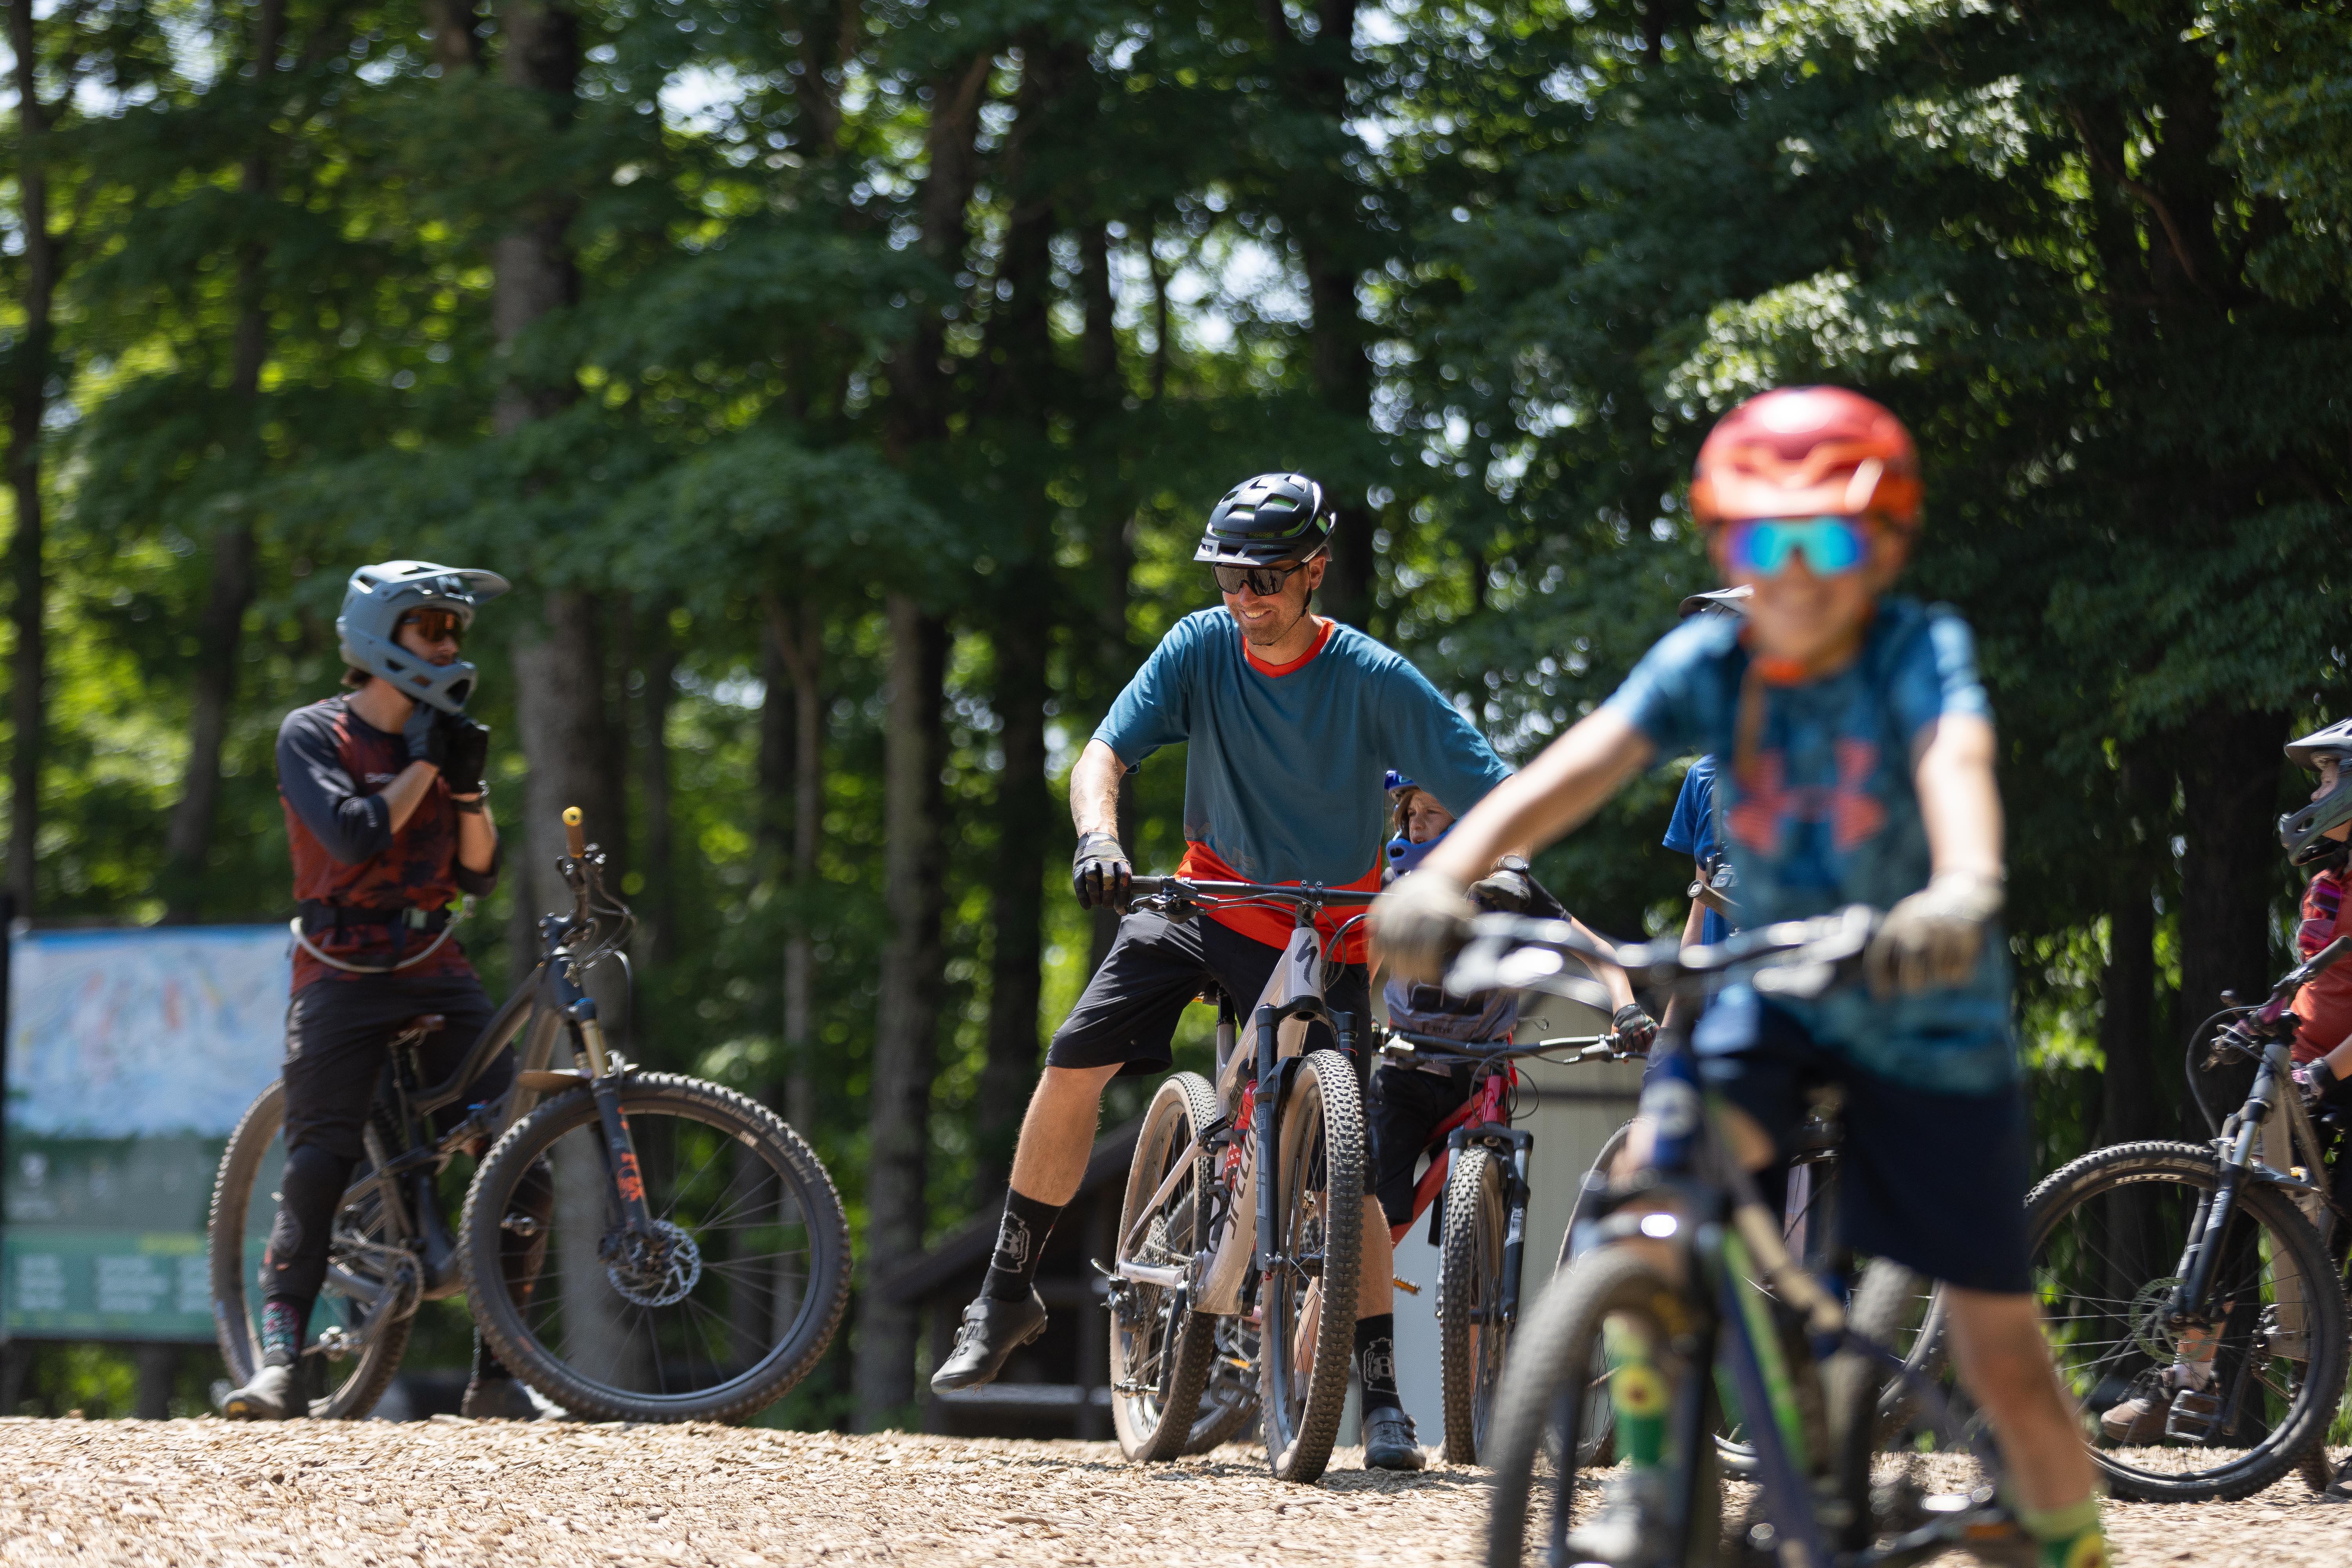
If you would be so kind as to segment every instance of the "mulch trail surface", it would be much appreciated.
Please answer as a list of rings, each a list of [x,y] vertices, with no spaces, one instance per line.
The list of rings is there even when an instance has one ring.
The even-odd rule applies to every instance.
[[[0,1421],[0,1563],[383,1565],[589,1563],[712,1564],[869,1563],[1198,1565],[1283,1563],[1471,1563],[1478,1561],[1485,1495],[1482,1472],[1438,1467],[1416,1477],[1365,1473],[1347,1450],[1318,1486],[1288,1486],[1268,1479],[1257,1451],[1239,1447],[1167,1467],[1127,1466],[1113,1445],[772,1432],[723,1427],[470,1423],[446,1417],[415,1424]],[[2315,1503],[2294,1479],[2247,1503],[2164,1508],[2116,1505],[2110,1515],[2120,1563],[2128,1568],[2191,1563],[2218,1568],[2340,1568],[2352,1562],[2352,1510]]]

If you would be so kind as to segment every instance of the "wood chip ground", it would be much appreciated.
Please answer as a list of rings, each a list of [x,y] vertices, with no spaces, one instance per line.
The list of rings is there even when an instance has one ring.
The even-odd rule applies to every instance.
[[[0,1564],[282,1564],[282,1568],[499,1564],[699,1565],[892,1563],[1158,1564],[1470,1563],[1477,1561],[1485,1496],[1481,1471],[1439,1468],[1412,1478],[1369,1474],[1344,1450],[1320,1485],[1289,1487],[1268,1479],[1258,1452],[1240,1447],[1168,1467],[1129,1467],[1112,1445],[789,1433],[705,1426],[474,1424],[446,1417],[415,1424],[0,1421]],[[2257,1500],[2236,1505],[2115,1506],[2111,1523],[2123,1568],[2343,1568],[2352,1562],[2352,1510],[2315,1503],[2293,1479]]]

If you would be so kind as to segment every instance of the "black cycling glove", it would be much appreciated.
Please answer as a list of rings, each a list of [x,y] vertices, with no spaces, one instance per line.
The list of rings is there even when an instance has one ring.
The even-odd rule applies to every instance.
[[[490,732],[489,728],[462,714],[446,716],[443,727],[445,733],[444,756],[440,763],[442,775],[453,795],[470,795],[482,791]]]
[[[1620,1051],[1646,1056],[1654,1042],[1657,1026],[1638,1003],[1630,1003],[1615,1010],[1612,1022]]]
[[[1526,859],[1516,856],[1506,856],[1498,862],[1496,869],[1468,889],[1468,896],[1481,910],[1522,914],[1530,912],[1534,901],[1536,886]]]
[[[1073,887],[1077,900],[1083,909],[1108,908],[1124,911],[1128,902],[1132,869],[1128,855],[1113,834],[1097,831],[1081,835],[1074,858]]]
[[[445,713],[428,704],[418,701],[402,731],[410,763],[425,762],[439,767],[445,763],[447,752],[448,733],[444,724]]]

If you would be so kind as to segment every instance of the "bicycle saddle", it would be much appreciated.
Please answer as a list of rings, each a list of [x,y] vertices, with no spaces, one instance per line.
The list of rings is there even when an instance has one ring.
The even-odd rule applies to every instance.
[[[446,1026],[446,1016],[438,1014],[427,1014],[417,1016],[406,1021],[397,1032],[397,1037],[404,1039],[416,1038],[441,1032]]]

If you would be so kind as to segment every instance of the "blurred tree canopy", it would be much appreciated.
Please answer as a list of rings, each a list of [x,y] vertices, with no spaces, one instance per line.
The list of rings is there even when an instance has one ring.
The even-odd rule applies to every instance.
[[[335,606],[352,566],[396,555],[498,568],[524,586],[475,627],[509,873],[466,931],[494,987],[543,891],[555,805],[585,804],[648,919],[633,1048],[761,1093],[811,1133],[850,1198],[870,1271],[992,1202],[1041,1048],[1101,940],[1060,890],[1071,836],[1055,791],[1092,724],[1166,625],[1212,598],[1190,548],[1216,494],[1265,468],[1313,472],[1342,505],[1325,609],[1407,649],[1516,755],[1600,701],[1708,572],[1682,510],[1689,458],[1714,416],[1768,384],[1833,378],[1887,401],[1922,439],[1931,509],[1912,587],[1969,613],[2001,718],[2022,1009],[2051,1156],[2178,1119],[2177,1047],[2221,987],[2264,985],[2284,951],[2294,889],[2270,827],[2301,785],[2277,747],[2345,702],[2352,447],[2352,36],[2333,5],[2268,0],[1544,0],[1530,4],[1044,0],[9,0],[12,92],[0,188],[0,395],[9,409],[9,886],[37,917],[218,921],[282,914],[290,899],[270,746],[283,712],[333,688]],[[1679,770],[1651,777],[1546,859],[1546,875],[1589,921],[1628,935],[1673,925],[1687,871],[1657,846]],[[913,1397],[914,1327],[870,1305],[838,1364],[796,1395],[795,1420],[886,1422]],[[1137,776],[1135,847],[1154,867],[1177,858],[1181,767],[1157,758]]]

